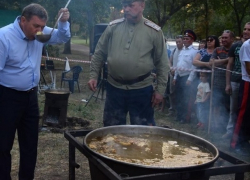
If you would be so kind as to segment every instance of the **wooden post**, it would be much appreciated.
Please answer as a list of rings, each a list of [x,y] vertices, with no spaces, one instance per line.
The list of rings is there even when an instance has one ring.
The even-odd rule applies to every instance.
[[[210,109],[209,114],[208,129],[208,134],[210,134],[211,122],[212,115],[213,111],[213,105],[212,107],[213,103],[213,90],[214,76],[214,58],[213,60],[212,67],[211,82],[211,86],[210,101]]]

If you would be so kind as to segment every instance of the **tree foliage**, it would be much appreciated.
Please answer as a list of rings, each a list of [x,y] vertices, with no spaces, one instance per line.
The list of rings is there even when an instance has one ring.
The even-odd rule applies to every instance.
[[[166,24],[168,20],[170,20],[172,16],[185,7],[192,3],[198,2],[198,0],[167,0],[169,1],[163,0],[149,0],[151,1],[147,1],[145,12],[148,18],[152,19],[155,22],[160,26],[163,28]]]
[[[192,29],[196,32],[199,39],[205,38],[208,34],[214,34],[219,36],[224,29],[229,29],[234,31],[237,35],[241,34],[243,25],[247,22],[250,17],[248,12],[250,11],[250,0],[207,0],[203,1],[195,0],[146,0],[146,7],[144,11],[144,16],[161,26],[166,36],[170,37],[174,37],[175,35],[182,34],[185,29]],[[122,7],[120,0],[72,0],[68,7],[71,15],[71,24],[75,27],[79,27],[79,32],[75,33],[85,38],[91,35],[94,25],[98,23],[105,23],[109,22],[115,18],[119,17],[120,11]],[[41,4],[45,7],[49,14],[49,21],[46,25],[53,26],[56,20],[58,11],[61,8],[66,4],[67,0],[0,0],[0,9],[11,9],[20,10],[25,6],[32,2]]]

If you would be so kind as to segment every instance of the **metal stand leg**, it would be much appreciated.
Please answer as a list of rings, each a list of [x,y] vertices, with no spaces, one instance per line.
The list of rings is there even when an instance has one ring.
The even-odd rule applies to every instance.
[[[97,101],[97,99],[99,96],[100,91],[103,87],[103,83],[104,85],[103,80],[101,80],[100,84],[97,95],[95,101]],[[102,95],[102,100],[103,98],[103,93]],[[102,92],[104,91],[103,89]]]
[[[244,173],[236,173],[235,176],[235,180],[244,180]]]
[[[103,99],[104,90],[105,86],[106,80],[102,79],[99,83],[97,87],[98,91],[96,98],[96,101],[98,97],[101,89],[102,89],[102,101]],[[96,92],[97,91],[93,92],[89,99],[88,100],[85,106],[86,107]]]
[[[72,162],[75,162],[75,148],[70,142],[69,145],[69,180],[75,180],[75,167],[74,167]]]
[[[38,93],[40,93],[42,89],[42,85],[41,80],[41,78],[44,84],[46,88],[47,86],[48,88],[47,84],[46,79],[45,81],[44,75],[41,69],[40,71],[41,76],[40,79],[38,89]]]
[[[45,81],[44,75],[42,71],[40,71],[41,76],[45,85],[47,86],[46,79]]]

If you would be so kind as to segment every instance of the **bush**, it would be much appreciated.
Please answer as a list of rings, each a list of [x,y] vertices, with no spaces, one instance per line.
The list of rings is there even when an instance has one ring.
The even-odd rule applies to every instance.
[[[59,57],[59,47],[58,46],[48,45],[47,47],[48,55],[51,57]]]

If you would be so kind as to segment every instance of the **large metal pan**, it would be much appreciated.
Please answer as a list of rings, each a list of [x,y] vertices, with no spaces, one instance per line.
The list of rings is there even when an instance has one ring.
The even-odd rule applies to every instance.
[[[188,133],[176,130],[153,126],[128,125],[121,125],[119,126],[112,126],[100,128],[92,131],[85,137],[84,141],[84,145],[93,155],[97,156],[106,163],[112,168],[113,168],[118,172],[123,173],[125,172],[131,175],[135,174],[136,171],[136,175],[141,174],[146,174],[164,172],[175,172],[189,170],[193,170],[203,168],[211,167],[218,158],[219,154],[218,149],[212,144],[206,140]],[[202,147],[210,151],[213,156],[212,160],[207,163],[184,167],[157,167],[140,165],[121,161],[111,158],[94,151],[88,147],[89,142],[93,138],[98,137],[102,137],[108,134],[131,134],[135,135],[146,134],[166,136],[176,139],[176,141],[180,140],[190,142],[200,147]]]

